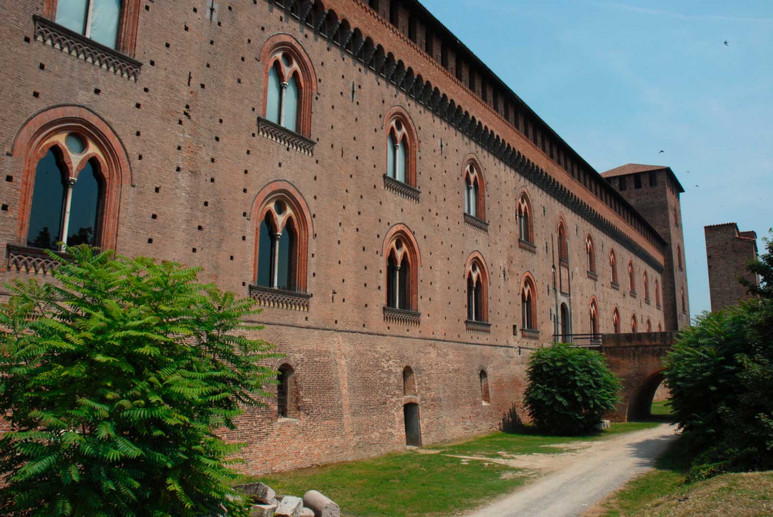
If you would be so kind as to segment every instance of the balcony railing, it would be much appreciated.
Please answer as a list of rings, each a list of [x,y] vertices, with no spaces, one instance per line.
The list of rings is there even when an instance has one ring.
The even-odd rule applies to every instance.
[[[411,200],[417,202],[420,200],[421,191],[405,183],[384,174],[383,176],[384,184],[384,188],[393,192],[403,197]]]
[[[35,39],[47,45],[133,81],[137,81],[141,68],[141,63],[115,50],[38,15],[34,15],[35,29]]]
[[[249,296],[257,301],[259,306],[270,308],[308,312],[312,295],[307,293],[289,291],[254,285],[249,285]]]
[[[465,321],[466,330],[469,332],[482,333],[489,334],[491,331],[491,324],[487,322],[468,320]]]
[[[384,306],[383,308],[384,322],[412,326],[419,326],[421,319],[421,314],[420,312]]]
[[[12,245],[8,245],[6,249],[7,251],[7,269],[33,274],[41,274],[45,275],[49,274],[60,265],[60,262],[50,256],[45,249]],[[64,253],[54,251],[53,253],[63,258],[67,259],[68,255]]]
[[[313,155],[315,142],[297,133],[268,120],[261,117],[257,117],[257,128],[260,135],[304,154]]]
[[[603,343],[602,334],[598,333],[593,333],[589,334],[554,334],[554,342],[558,342],[572,344],[579,347],[600,347]]]
[[[486,221],[482,220],[475,216],[465,213],[464,216],[465,223],[483,232],[488,233],[488,229],[489,225]]]

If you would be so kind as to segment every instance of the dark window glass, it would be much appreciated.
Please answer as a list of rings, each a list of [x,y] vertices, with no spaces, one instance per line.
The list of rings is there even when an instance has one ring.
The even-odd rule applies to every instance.
[[[80,173],[73,188],[71,209],[67,241],[68,245],[88,244],[97,245],[99,204],[101,197],[101,182],[97,170],[97,164],[91,160]]]
[[[475,287],[471,276],[469,276],[467,283],[468,312],[467,320],[475,321]]]
[[[27,242],[29,246],[44,248],[54,248],[56,243],[61,240],[60,235],[64,196],[64,175],[57,161],[57,156],[53,150],[49,150],[37,165],[35,179]]]
[[[409,295],[409,284],[410,266],[406,256],[404,256],[401,264],[399,280],[400,280],[399,297],[399,309],[409,309],[409,305],[408,301]]]
[[[658,186],[657,185],[657,172],[653,171],[649,173],[649,183],[650,187]]]
[[[623,191],[627,189],[627,177],[623,176],[619,177],[619,188],[622,192]]]
[[[271,287],[272,241],[272,233],[268,218],[267,218],[260,224],[259,239],[258,272],[257,285],[265,287]]]
[[[643,188],[642,187],[641,175],[637,174],[635,175],[634,176],[634,188],[637,189]]]
[[[396,269],[396,263],[394,255],[390,254],[388,261],[387,278],[387,306],[393,308],[397,308],[396,291],[395,287]]]
[[[278,260],[277,269],[278,267],[277,283],[276,288],[284,290],[294,290],[293,273],[293,269],[295,241],[295,233],[292,227],[288,224],[282,233],[278,243],[279,247]]]

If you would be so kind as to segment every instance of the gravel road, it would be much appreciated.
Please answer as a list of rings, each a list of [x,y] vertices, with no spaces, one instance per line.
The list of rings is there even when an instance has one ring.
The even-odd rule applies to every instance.
[[[469,517],[549,517],[580,516],[602,499],[616,490],[632,478],[651,468],[654,464],[655,459],[676,436],[674,426],[663,424],[655,428],[624,434],[609,439],[592,442],[588,448],[576,453],[553,455],[551,473],[527,485],[510,495],[472,513]]]

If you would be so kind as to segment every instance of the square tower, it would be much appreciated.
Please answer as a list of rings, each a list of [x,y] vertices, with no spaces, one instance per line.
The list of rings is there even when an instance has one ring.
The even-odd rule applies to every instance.
[[[748,270],[747,265],[758,258],[757,237],[755,231],[740,232],[736,223],[723,224],[706,226],[704,230],[705,234],[711,303],[711,311],[715,312],[744,300],[752,298],[747,289],[738,280],[743,278],[755,285],[759,285],[759,279],[756,274]]]
[[[667,166],[628,164],[601,174],[650,224],[666,240],[664,273],[662,279],[662,290],[664,317],[666,330],[678,330],[690,324],[689,304],[680,200],[680,195],[684,190],[673,171]]]

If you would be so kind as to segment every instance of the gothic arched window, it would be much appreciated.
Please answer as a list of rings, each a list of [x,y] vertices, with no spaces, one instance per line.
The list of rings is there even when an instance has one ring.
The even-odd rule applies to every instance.
[[[488,322],[487,305],[487,291],[488,275],[484,264],[480,257],[475,256],[468,263],[466,274],[467,292],[467,320],[474,322]]]
[[[586,238],[586,246],[587,266],[587,270],[589,273],[596,274],[596,269],[595,252],[592,238],[589,234]]]
[[[614,249],[610,249],[609,260],[611,271],[611,281],[614,287],[618,285],[618,275],[616,257]]]
[[[558,235],[558,241],[559,261],[564,264],[568,264],[569,259],[568,244],[566,230],[563,221],[559,222]]]
[[[615,334],[619,334],[621,332],[620,321],[620,317],[619,312],[617,308],[615,308],[613,312],[613,329]]]
[[[598,306],[596,301],[594,297],[591,301],[589,312],[590,322],[590,331],[594,336],[599,333],[598,320]]]
[[[298,293],[306,293],[306,279],[308,238],[311,222],[307,207],[299,193],[289,183],[278,181],[270,184],[259,193],[253,208],[253,216],[256,223],[256,261],[254,279],[258,287]]]
[[[517,209],[517,213],[519,228],[519,239],[524,242],[532,244],[534,243],[533,227],[531,205],[528,197],[526,193],[523,193],[518,202]]]
[[[480,220],[485,220],[485,190],[483,178],[480,168],[474,161],[470,161],[466,167],[464,172],[465,188],[465,214],[472,216]]]
[[[521,294],[522,316],[522,328],[528,331],[537,331],[537,318],[536,289],[534,281],[530,275],[526,275],[522,281]]]
[[[311,129],[311,111],[312,95],[316,85],[316,75],[309,59],[298,42],[289,35],[279,34],[272,37],[264,44],[260,60],[266,63],[265,119],[290,131],[309,137]]]
[[[634,269],[632,261],[629,261],[628,267],[629,283],[629,289],[631,294],[635,296],[636,292],[635,277]]]
[[[414,127],[407,114],[402,108],[395,107],[387,114],[385,127],[387,135],[386,143],[387,151],[386,176],[399,182],[403,183],[416,188],[415,163],[418,144]]]
[[[645,271],[643,275],[644,294],[645,300],[648,304],[650,302],[649,291],[649,281],[647,272]]]

